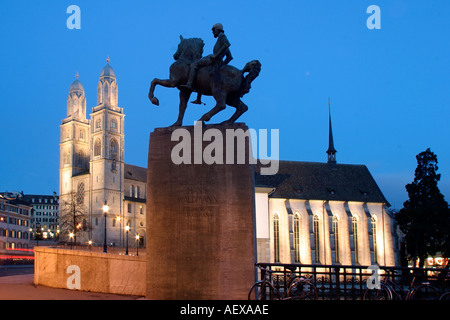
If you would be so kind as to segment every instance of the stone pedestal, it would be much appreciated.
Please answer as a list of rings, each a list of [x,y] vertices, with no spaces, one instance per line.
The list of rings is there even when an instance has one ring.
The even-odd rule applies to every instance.
[[[234,141],[235,148],[229,148],[231,141],[225,137],[233,130],[247,131],[245,124],[190,126],[179,128],[186,131],[179,131],[175,128],[157,128],[150,135],[147,186],[147,282],[146,296],[150,299],[168,300],[199,299],[246,299],[249,289],[254,281],[254,196],[253,169],[249,161],[249,138],[245,139],[245,158],[245,164],[237,164],[237,157],[229,154],[237,150],[239,141]],[[207,164],[207,154],[219,157],[223,150],[223,164]],[[212,132],[213,136],[221,135],[223,140],[210,138]],[[229,160],[233,158],[234,164],[226,164],[227,154]],[[185,161],[178,165],[180,155]],[[181,145],[186,147],[180,152]],[[215,151],[210,153],[215,145]],[[206,141],[202,141],[203,134]]]

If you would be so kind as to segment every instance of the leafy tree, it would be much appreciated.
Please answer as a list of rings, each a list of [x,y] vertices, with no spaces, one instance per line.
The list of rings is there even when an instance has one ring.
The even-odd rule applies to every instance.
[[[416,261],[419,257],[419,267],[423,267],[424,262],[427,257],[435,255],[439,252],[448,257],[450,256],[450,245],[449,241],[450,223],[450,213],[448,205],[438,187],[438,182],[441,176],[437,172],[438,168],[437,163],[438,163],[437,156],[428,148],[426,151],[419,153],[416,157],[418,165],[415,171],[415,177],[413,182],[405,186],[410,200],[405,201],[403,207],[397,215],[396,219],[399,225],[400,229],[405,235],[406,252],[409,259]]]

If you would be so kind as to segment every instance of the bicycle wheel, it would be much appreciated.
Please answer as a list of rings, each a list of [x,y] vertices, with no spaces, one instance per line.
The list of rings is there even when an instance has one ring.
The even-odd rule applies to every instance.
[[[423,284],[414,288],[410,293],[407,298],[407,300],[438,300],[440,295],[438,290],[432,286],[427,284]]]
[[[439,300],[450,301],[450,291],[448,292],[447,292],[441,295],[439,299]]]
[[[390,290],[390,289],[385,286],[383,286],[379,289],[366,289],[366,290],[363,296],[363,300],[392,300],[392,294]]]
[[[277,299],[276,290],[271,284],[266,281],[259,281],[255,283],[254,284],[251,288],[248,295],[248,300],[273,300]]]
[[[286,297],[295,300],[317,300],[318,296],[317,288],[309,281],[304,279],[297,278],[292,281],[287,292]]]

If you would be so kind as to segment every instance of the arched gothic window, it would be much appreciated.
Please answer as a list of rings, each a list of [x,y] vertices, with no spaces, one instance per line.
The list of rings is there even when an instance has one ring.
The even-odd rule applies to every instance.
[[[101,144],[100,139],[96,139],[95,141],[94,148],[94,156],[100,156],[101,154]]]
[[[111,159],[115,159],[117,158],[118,150],[118,144],[116,140],[114,139],[112,139],[110,143],[110,157]]]
[[[77,166],[82,167],[83,167],[85,155],[83,151],[84,150],[79,150],[77,154],[77,157],[76,162]]]
[[[295,213],[293,223],[294,246],[294,250],[295,262],[298,263],[300,262],[300,217],[298,213]]]
[[[274,262],[280,262],[280,241],[279,222],[279,217],[277,213],[275,213],[273,219],[274,245]]]
[[[319,219],[318,215],[314,215],[313,220],[313,225],[314,245],[315,253],[314,262],[316,263],[320,263],[320,236]]]
[[[338,263],[339,263],[339,220],[337,216],[335,215],[333,215],[332,222],[332,229],[334,236],[334,240],[335,258],[335,262]]]
[[[371,220],[372,237],[373,251],[373,257],[374,263],[377,263],[377,229],[376,225],[377,221],[374,215],[373,217],[372,215]]]
[[[70,159],[71,155],[70,154],[70,150],[68,151],[66,151],[64,158],[64,163],[65,165],[69,165],[70,163]]]
[[[356,263],[358,263],[359,259],[358,252],[358,217],[354,215],[352,218],[352,223],[353,239],[355,262]]]
[[[83,182],[81,182],[78,184],[77,195],[77,202],[78,204],[82,204],[84,203],[85,187]]]
[[[117,131],[118,127],[117,125],[117,121],[116,119],[112,119],[111,122],[111,130],[113,131]]]

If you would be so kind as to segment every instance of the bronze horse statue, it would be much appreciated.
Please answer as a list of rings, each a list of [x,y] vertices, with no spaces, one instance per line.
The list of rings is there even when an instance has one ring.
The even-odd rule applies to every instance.
[[[259,75],[262,66],[258,60],[254,60],[247,63],[244,68],[240,70],[232,66],[219,63],[214,65],[201,67],[198,71],[195,81],[192,86],[193,90],[203,95],[213,96],[216,101],[215,107],[201,117],[199,121],[208,121],[216,114],[226,108],[226,104],[237,109],[231,118],[221,123],[226,124],[234,123],[249,108],[239,99],[244,95],[250,91],[252,81]],[[148,96],[151,102],[156,105],[159,105],[159,101],[154,95],[155,86],[160,85],[171,88],[177,87],[180,91],[180,99],[178,120],[171,126],[181,126],[189,98],[193,91],[180,86],[187,83],[189,72],[190,64],[195,61],[202,58],[204,43],[202,39],[198,38],[192,38],[186,39],[181,36],[177,51],[174,55],[175,62],[170,67],[170,78],[165,80],[155,78],[151,83]]]

